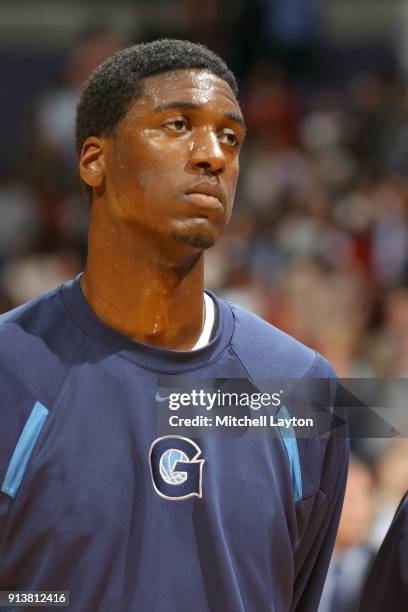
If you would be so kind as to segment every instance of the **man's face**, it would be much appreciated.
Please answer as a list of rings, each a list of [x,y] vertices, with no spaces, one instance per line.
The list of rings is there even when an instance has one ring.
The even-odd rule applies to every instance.
[[[118,125],[114,135],[106,139],[104,187],[112,214],[130,227],[136,226],[163,240],[168,240],[199,249],[212,246],[230,218],[239,170],[239,150],[245,134],[241,112],[233,92],[225,81],[203,69],[174,71],[146,78],[143,82],[142,94],[131,104],[126,116]]]

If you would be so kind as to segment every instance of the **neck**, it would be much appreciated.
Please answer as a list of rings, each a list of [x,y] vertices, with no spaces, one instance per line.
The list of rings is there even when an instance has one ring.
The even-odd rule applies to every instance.
[[[161,239],[141,231],[137,236],[134,227],[127,237],[125,229],[121,228],[120,236],[111,225],[105,232],[98,224],[92,223],[89,239],[87,266],[81,281],[81,287],[89,304],[100,319],[114,329],[134,340],[173,350],[189,350],[194,346],[201,332],[203,323],[203,300],[204,282],[203,253],[191,252],[177,245],[166,246]]]

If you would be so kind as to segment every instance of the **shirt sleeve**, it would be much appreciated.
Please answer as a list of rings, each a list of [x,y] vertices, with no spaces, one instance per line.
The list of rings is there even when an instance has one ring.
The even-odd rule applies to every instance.
[[[0,365],[0,417],[1,421],[0,430],[0,540],[13,497],[11,491],[17,492],[16,486],[24,477],[24,464],[29,459],[27,451],[30,441],[29,430],[33,423],[33,417],[30,422],[30,416],[36,403],[35,400],[25,387],[4,371]]]

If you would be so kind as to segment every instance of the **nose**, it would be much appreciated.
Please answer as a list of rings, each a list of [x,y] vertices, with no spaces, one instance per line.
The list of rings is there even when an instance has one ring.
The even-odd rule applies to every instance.
[[[208,173],[217,175],[223,173],[225,169],[225,156],[217,136],[214,132],[203,129],[196,132],[191,147],[190,159],[191,167],[195,170],[204,171]]]

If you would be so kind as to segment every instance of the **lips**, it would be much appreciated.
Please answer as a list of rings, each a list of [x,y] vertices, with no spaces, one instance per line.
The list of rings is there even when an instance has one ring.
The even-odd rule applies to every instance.
[[[185,198],[189,205],[193,205],[193,209],[197,211],[196,212],[200,211],[200,216],[204,215],[205,216],[211,212],[215,212],[219,213],[222,209],[222,205],[220,200],[215,196],[194,192],[191,193],[185,194]]]
[[[211,205],[222,205],[224,200],[222,192],[220,187],[218,183],[213,183],[207,180],[208,181],[201,181],[191,186],[185,191],[185,195],[190,199],[194,199],[201,203]]]

